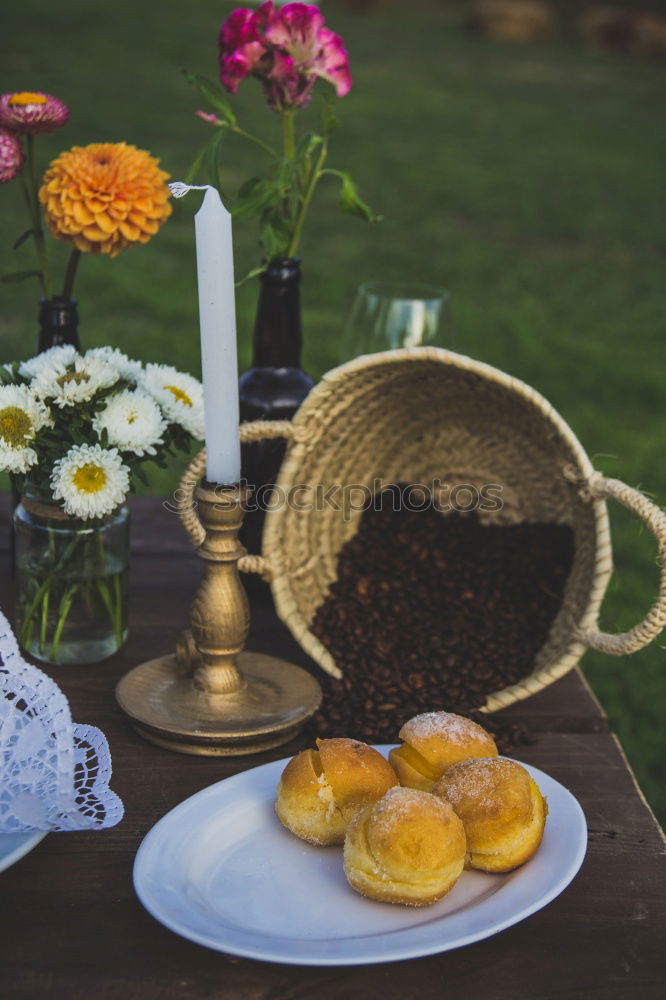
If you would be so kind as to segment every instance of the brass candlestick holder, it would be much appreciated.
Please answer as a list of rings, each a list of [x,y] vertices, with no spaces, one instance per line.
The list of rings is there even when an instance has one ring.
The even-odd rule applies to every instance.
[[[191,607],[191,631],[178,638],[175,654],[153,659],[133,669],[120,680],[115,693],[119,704],[140,734],[155,744],[184,753],[202,755],[240,755],[268,749],[290,740],[319,706],[322,692],[316,679],[301,668],[271,656],[243,650],[250,623],[248,599],[236,566],[246,550],[237,540],[249,491],[240,486],[221,486],[205,482],[196,489],[200,525],[198,554],[204,561],[204,572]]]

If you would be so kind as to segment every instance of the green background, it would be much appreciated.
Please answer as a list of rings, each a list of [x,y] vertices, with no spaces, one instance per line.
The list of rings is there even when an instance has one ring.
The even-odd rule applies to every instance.
[[[663,504],[666,496],[664,449],[664,245],[664,107],[666,67],[583,47],[566,16],[559,36],[541,43],[498,43],[471,36],[461,26],[460,5],[390,5],[363,12],[331,3],[323,6],[328,22],[347,42],[354,79],[352,93],[337,105],[344,127],[334,136],[331,165],[352,170],[365,198],[385,219],[374,227],[339,214],[334,181],[320,189],[302,241],[305,367],[317,376],[337,362],[341,329],[359,281],[415,278],[442,284],[452,292],[450,345],[522,378],[544,393],[575,430],[597,468],[645,490]],[[126,140],[157,155],[174,178],[182,178],[209,128],[192,114],[202,104],[177,70],[181,66],[216,77],[216,30],[232,6],[203,0],[183,6],[150,0],[118,0],[108,7],[77,0],[61,5],[26,1],[3,9],[0,90],[41,89],[61,97],[72,110],[67,128],[39,141],[40,167],[73,143]],[[144,360],[162,361],[199,373],[199,352],[191,201],[186,200],[150,244],[127,251],[115,260],[84,258],[77,283],[84,346],[111,343]],[[664,639],[628,659],[586,655],[583,665],[658,815],[666,817],[664,710]],[[616,568],[603,611],[602,626],[615,632],[637,623],[652,602],[658,577],[654,543],[636,520],[614,508],[612,518]],[[36,338],[36,286],[0,285],[0,361],[30,355]],[[0,187],[0,272],[32,266],[30,246],[12,252],[12,241],[26,228],[18,183]],[[279,125],[264,108],[257,83],[251,80],[242,85],[236,104],[241,123],[267,135]],[[253,149],[231,139],[225,149],[225,182],[231,191],[263,166]],[[241,365],[248,363],[256,284],[249,282],[237,292]],[[259,254],[253,222],[235,229],[236,269],[241,276],[257,263]],[[155,492],[169,494],[178,470],[154,479]],[[52,253],[53,273],[62,276],[66,251],[59,245]]]

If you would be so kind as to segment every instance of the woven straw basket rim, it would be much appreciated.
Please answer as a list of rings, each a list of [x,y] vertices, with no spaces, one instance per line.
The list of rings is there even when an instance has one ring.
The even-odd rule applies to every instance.
[[[592,464],[573,431],[545,397],[524,382],[487,364],[457,353],[438,348],[408,348],[359,357],[328,372],[310,393],[292,420],[296,435],[283,463],[276,486],[286,489],[297,479],[308,444],[310,422],[316,422],[321,405],[342,390],[352,374],[408,362],[418,365],[436,362],[472,373],[497,384],[526,399],[554,425],[573,453],[582,479],[587,480],[594,472]],[[328,650],[311,631],[294,599],[291,576],[278,570],[270,581],[277,612],[306,652],[327,672],[339,676],[340,672]],[[492,712],[537,692],[568,672],[580,659],[587,646],[582,640],[572,639],[569,649],[557,662],[488,697],[483,711]],[[600,499],[593,504],[597,545],[597,555],[594,584],[590,591],[588,606],[579,623],[583,628],[596,626],[599,611],[612,571],[610,528],[606,504]],[[289,513],[285,507],[267,513],[262,542],[262,554],[269,564],[278,563],[284,520]]]
[[[491,712],[538,692],[574,667],[588,646],[616,656],[631,653],[650,642],[666,624],[666,514],[635,489],[597,473],[573,431],[551,404],[535,388],[487,364],[441,348],[410,348],[359,357],[327,373],[306,398],[291,422],[258,422],[241,425],[241,439],[247,442],[272,437],[287,437],[288,447],[275,487],[285,495],[291,487],[326,469],[330,429],[340,426],[353,410],[351,393],[387,386],[404,371],[409,381],[419,370],[404,366],[422,366],[423,374],[463,379],[490,388],[492,405],[498,398],[518,407],[522,421],[532,414],[538,427],[547,431],[550,451],[544,449],[547,460],[554,451],[565,460],[547,469],[551,481],[582,524],[586,569],[579,574],[575,611],[565,603],[554,624],[560,630],[554,653],[519,682],[489,695],[482,710]],[[313,613],[313,591],[317,591],[318,607],[335,576],[334,563],[341,543],[339,533],[335,538],[335,551],[330,550],[331,539],[320,524],[308,523],[283,503],[266,512],[261,555],[247,555],[238,562],[241,570],[260,573],[271,582],[276,611],[302,647],[322,669],[339,678],[341,672],[326,648],[310,629]],[[662,575],[658,600],[642,622],[626,633],[611,635],[598,631],[598,614],[612,571],[611,542],[606,498],[611,496],[639,516],[658,540]],[[188,511],[188,489],[204,469],[204,451],[191,464],[183,478],[183,522],[195,543],[200,545],[202,528],[195,514]],[[322,589],[322,571],[315,580],[311,566],[326,562],[328,584]],[[345,429],[356,434],[360,425]],[[302,581],[314,581],[309,589]],[[367,421],[360,430],[367,432]]]

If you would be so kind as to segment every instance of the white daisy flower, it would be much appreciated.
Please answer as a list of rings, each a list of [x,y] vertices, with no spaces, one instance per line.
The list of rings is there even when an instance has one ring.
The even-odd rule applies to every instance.
[[[58,407],[72,406],[92,399],[97,392],[114,384],[120,377],[118,371],[111,365],[100,359],[77,356],[72,364],[62,370],[58,367],[39,370],[30,386],[39,398],[50,400]]]
[[[204,420],[203,389],[201,384],[197,379],[170,366],[157,364],[146,364],[141,384],[161,406],[168,419],[179,424],[194,437],[201,440],[204,436]]]
[[[78,351],[71,345],[60,345],[48,349],[32,358],[22,362],[19,367],[19,374],[27,378],[34,378],[42,372],[51,370],[63,373],[69,365],[73,364],[79,356]]]
[[[108,346],[104,346],[90,349],[85,353],[85,358],[102,360],[111,365],[117,370],[121,378],[136,384],[140,381],[143,369],[141,362],[131,359],[118,349]]]
[[[94,417],[93,425],[99,437],[103,430],[107,431],[109,444],[124,452],[131,452],[138,456],[157,454],[155,446],[163,443],[162,437],[167,425],[160,408],[154,400],[144,390],[123,390],[107,399],[105,408]]]
[[[51,422],[48,409],[32,392],[28,386],[9,385],[0,387],[0,470],[15,473],[24,473],[37,462],[37,454],[30,445],[38,431]]]
[[[129,489],[129,469],[124,464],[116,449],[104,449],[98,445],[74,445],[64,457],[55,462],[51,476],[51,483],[54,500],[64,500],[63,507],[66,513],[82,519],[102,517],[114,511],[125,499]]]

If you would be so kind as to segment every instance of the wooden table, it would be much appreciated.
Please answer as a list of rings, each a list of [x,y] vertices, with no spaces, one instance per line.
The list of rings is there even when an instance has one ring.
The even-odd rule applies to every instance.
[[[601,710],[579,673],[575,671],[534,697],[504,712],[505,717],[527,722],[538,738],[533,746],[521,748],[521,756],[559,780],[575,794],[587,814],[590,847],[580,874],[560,897],[529,919],[481,943],[425,959],[365,967],[312,968],[283,966],[230,957],[193,945],[161,927],[142,907],[131,888],[132,864],[142,838],[158,819],[189,795],[239,770],[294,753],[303,741],[258,756],[221,759],[186,757],[153,747],[135,735],[115,705],[113,691],[118,678],[136,663],[171,650],[175,634],[184,624],[200,566],[174,517],[151,498],[134,501],[131,636],[123,652],[101,666],[50,669],[69,699],[74,720],[100,726],[109,738],[114,768],[112,786],[125,802],[126,816],[118,826],[105,832],[50,835],[25,858],[1,875],[0,996],[7,999],[52,997],[65,1000],[300,1000],[406,1000],[462,997],[466,1000],[578,1000],[647,1000],[665,995],[664,840]],[[255,607],[250,646],[309,666],[307,658],[266,606]],[[11,584],[3,573],[0,607],[11,612]],[[0,538],[6,547],[6,525],[0,522]]]

